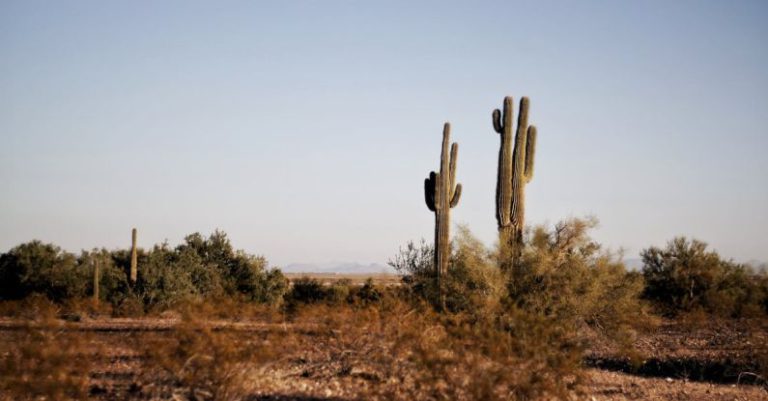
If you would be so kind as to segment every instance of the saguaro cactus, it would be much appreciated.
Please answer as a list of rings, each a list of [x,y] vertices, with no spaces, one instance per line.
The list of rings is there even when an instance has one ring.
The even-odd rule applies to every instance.
[[[520,102],[520,107],[513,148],[513,98],[508,96],[504,98],[503,114],[497,109],[493,110],[492,118],[495,131],[500,134],[501,140],[498,169],[496,195],[496,213],[501,247],[507,246],[512,251],[513,263],[518,259],[522,248],[522,239],[524,224],[525,201],[524,196],[525,185],[531,181],[533,173],[536,138],[536,127],[528,124],[529,98],[523,97]]]
[[[130,274],[129,276],[131,284],[135,284],[137,280],[137,270],[138,272],[137,261],[138,258],[137,253],[137,232],[136,228],[132,228],[132,242],[131,251]]]
[[[444,124],[441,152],[441,161],[439,173],[431,172],[425,181],[424,186],[426,204],[430,211],[434,212],[435,218],[434,263],[439,294],[439,304],[444,309],[443,276],[446,273],[450,256],[450,209],[458,204],[461,194],[461,184],[456,184],[456,170],[458,147],[457,142],[451,145],[449,154],[450,132],[450,123]]]
[[[99,295],[99,274],[100,276],[99,269],[99,263],[98,259],[94,259],[93,263],[94,267],[93,274],[93,302],[97,304],[99,301],[100,296]]]

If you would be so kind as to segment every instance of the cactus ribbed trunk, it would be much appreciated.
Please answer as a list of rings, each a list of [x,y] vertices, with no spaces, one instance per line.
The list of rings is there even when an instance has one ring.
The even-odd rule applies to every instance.
[[[511,264],[516,264],[522,252],[525,209],[525,185],[530,182],[533,176],[533,172],[536,138],[536,127],[528,125],[529,98],[523,97],[520,102],[520,107],[516,131],[513,138],[513,109],[514,103],[513,98],[508,96],[504,100],[503,113],[497,109],[493,111],[492,118],[495,131],[500,134],[501,140],[497,178],[496,199],[496,214],[501,248],[507,253],[511,253]]]
[[[435,215],[434,265],[438,291],[439,295],[438,304],[441,309],[445,309],[445,299],[443,287],[443,277],[447,271],[450,255],[450,209],[457,205],[461,194],[461,184],[457,184],[455,178],[458,148],[458,143],[451,144],[449,153],[450,135],[450,123],[445,123],[442,137],[440,173],[431,172],[425,182],[425,199],[427,206]]]
[[[100,276],[99,267],[99,260],[94,260],[93,281],[93,302],[98,305],[100,296],[99,291],[100,284],[99,283]]]
[[[138,257],[137,252],[137,232],[136,228],[132,228],[132,242],[131,251],[130,274],[129,276],[131,284],[135,284],[137,280],[137,273],[138,269],[137,264]]]

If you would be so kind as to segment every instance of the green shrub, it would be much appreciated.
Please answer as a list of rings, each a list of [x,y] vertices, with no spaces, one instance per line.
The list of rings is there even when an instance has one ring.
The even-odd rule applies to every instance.
[[[680,312],[690,312],[698,309],[721,316],[738,317],[759,315],[768,311],[768,293],[765,273],[756,272],[746,266],[723,260],[715,251],[707,250],[707,244],[696,239],[690,240],[684,237],[676,237],[667,243],[665,248],[650,247],[642,251],[643,273],[646,283],[644,296],[657,304],[664,313],[674,315]]]
[[[290,291],[286,296],[287,300],[290,304],[307,304],[318,303],[324,301],[328,298],[328,292],[318,280],[305,276],[293,281]]]
[[[198,261],[180,258],[181,254],[173,251],[165,244],[157,245],[147,254],[146,262],[140,265],[138,277],[134,290],[135,294],[139,297],[146,310],[153,309],[164,309],[183,301],[197,297],[200,293],[193,283],[191,274],[192,268],[188,263]]]
[[[208,239],[197,233],[187,236],[184,243],[172,249],[166,242],[148,250],[138,249],[138,276],[136,284],[130,285],[126,276],[130,265],[129,250],[102,250],[83,251],[78,257],[63,251],[57,246],[34,241],[20,245],[0,255],[0,300],[18,300],[37,292],[58,303],[63,303],[92,296],[94,264],[98,262],[100,274],[99,287],[100,299],[106,301],[114,308],[116,314],[137,314],[139,308],[143,311],[164,309],[188,300],[219,299],[226,296],[261,303],[280,304],[289,284],[278,269],[269,269],[265,258],[234,250],[223,231],[215,231]]]
[[[643,286],[642,277],[628,272],[619,258],[607,251],[603,251],[598,243],[591,239],[587,232],[598,224],[595,219],[569,219],[558,223],[551,231],[542,226],[534,228],[528,237],[522,253],[520,264],[509,272],[509,302],[519,308],[541,316],[548,316],[564,322],[584,323],[594,327],[606,329],[608,333],[617,333],[619,329],[638,322],[642,317],[644,308],[639,299]]]
[[[460,226],[453,240],[451,258],[448,270],[443,278],[443,289],[445,296],[446,308],[452,312],[463,312],[478,313],[494,306],[505,296],[504,276],[483,244],[473,236],[467,227]],[[438,290],[433,261],[434,249],[422,239],[419,245],[409,241],[389,263],[403,278],[403,282],[414,300],[425,300],[434,304],[438,298]]]
[[[206,294],[218,294],[222,292],[228,295],[242,295],[251,300],[259,302],[276,303],[281,300],[287,289],[287,281],[280,271],[276,269],[269,269],[267,260],[263,257],[249,255],[243,251],[235,251],[225,233],[216,229],[207,239],[198,233],[188,235],[185,239],[185,243],[177,247],[176,253],[196,255],[198,259],[194,267],[193,281],[199,293]]]
[[[344,279],[338,280],[332,283],[326,290],[328,302],[334,304],[341,304],[345,302],[349,302],[352,294],[352,284],[351,279]]]
[[[99,264],[99,287],[100,299],[105,301],[113,306],[119,305],[122,301],[130,292],[126,271],[115,264],[115,259],[112,253],[104,249],[95,249],[91,251],[82,251],[78,258],[78,264],[88,274],[87,295],[93,294],[93,282],[92,278],[94,262]]]
[[[444,289],[447,309],[454,312],[484,313],[495,308],[506,295],[505,282],[503,273],[494,262],[492,255],[479,240],[473,236],[467,227],[460,226],[452,244],[453,250],[450,267],[444,281]]]
[[[32,293],[44,294],[50,299],[57,302],[70,298],[85,296],[90,277],[90,270],[79,268],[76,258],[71,254],[63,251],[58,247],[52,244],[45,244],[40,241],[35,240],[20,245],[1,255],[0,256],[0,300],[20,299]]]
[[[384,295],[382,291],[375,285],[372,278],[367,278],[364,285],[356,289],[352,294],[354,302],[363,305],[368,305],[374,303],[380,302]]]
[[[615,333],[621,328],[638,321],[637,314],[645,309],[639,298],[643,288],[643,279],[639,274],[628,273],[620,258],[605,251],[587,233],[597,224],[596,220],[570,219],[559,223],[551,231],[545,227],[535,227],[526,237],[520,263],[516,268],[503,271],[501,261],[510,259],[499,250],[491,252],[464,227],[460,227],[454,239],[451,264],[443,282],[448,311],[475,314],[493,313],[499,304],[508,310],[512,308],[532,315],[555,319],[566,324],[585,324]],[[437,297],[436,282],[432,265],[432,248],[423,241],[419,245],[409,242],[389,264],[404,276],[404,282],[416,299],[434,301]]]

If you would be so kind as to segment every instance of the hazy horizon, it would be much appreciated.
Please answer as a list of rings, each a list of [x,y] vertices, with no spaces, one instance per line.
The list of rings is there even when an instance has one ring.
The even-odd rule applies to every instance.
[[[452,139],[460,144],[456,179],[465,187],[460,204],[452,212],[453,222],[465,224],[489,246],[495,241],[494,198],[498,142],[489,117],[505,95],[531,97],[530,121],[539,128],[535,175],[527,190],[527,224],[554,223],[564,218],[594,215],[601,221],[594,238],[614,249],[622,247],[630,258],[649,245],[663,245],[676,234],[702,239],[728,259],[768,261],[768,24],[768,3],[758,1],[602,2],[418,2],[357,3],[349,2],[68,2],[7,1],[0,3],[0,235],[0,253],[32,238],[54,243],[68,250],[129,247],[131,227],[138,227],[139,246],[147,248],[166,239],[174,246],[190,233],[224,229],[236,248],[263,255],[274,265],[339,261],[384,264],[406,241],[432,238],[433,215],[423,201],[423,179],[438,166],[442,123],[452,122]]]

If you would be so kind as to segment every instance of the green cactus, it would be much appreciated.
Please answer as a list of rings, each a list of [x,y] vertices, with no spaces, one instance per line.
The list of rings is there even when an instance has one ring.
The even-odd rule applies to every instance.
[[[456,168],[458,148],[458,143],[452,143],[449,154],[450,132],[450,123],[444,123],[442,142],[440,172],[436,174],[433,170],[424,182],[425,200],[430,211],[434,212],[435,218],[434,263],[439,294],[439,306],[444,309],[445,303],[443,291],[443,275],[446,273],[450,256],[450,209],[458,204],[461,194],[461,184],[456,184]]]
[[[132,239],[131,254],[130,271],[130,275],[129,277],[131,284],[135,284],[137,280],[137,274],[138,270],[137,263],[138,258],[137,251],[137,232],[136,228],[132,228]]]
[[[528,124],[529,98],[523,97],[520,102],[520,107],[513,148],[513,98],[509,96],[504,98],[503,113],[495,109],[492,115],[494,129],[501,136],[496,193],[496,214],[501,246],[511,250],[513,264],[519,258],[522,247],[525,205],[524,195],[525,185],[530,182],[533,176],[533,172],[536,138],[536,127]]]
[[[94,259],[93,263],[94,267],[93,274],[93,301],[95,304],[99,304],[99,285],[100,287],[99,280],[99,263],[98,259]]]

